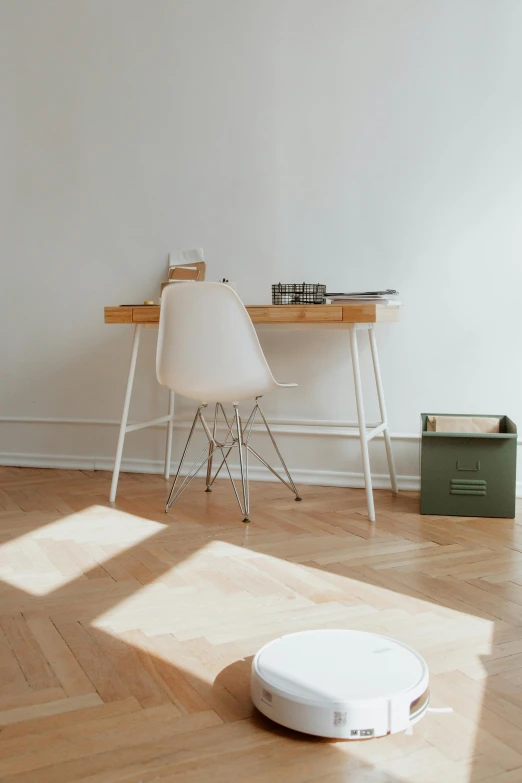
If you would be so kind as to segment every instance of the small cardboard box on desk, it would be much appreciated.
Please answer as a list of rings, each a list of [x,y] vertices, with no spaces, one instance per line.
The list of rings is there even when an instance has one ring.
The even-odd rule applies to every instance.
[[[203,250],[198,248],[197,249],[177,251],[169,253],[169,258],[168,279],[161,284],[161,292],[168,285],[173,282],[192,281],[204,281],[206,273],[206,264],[203,259]]]

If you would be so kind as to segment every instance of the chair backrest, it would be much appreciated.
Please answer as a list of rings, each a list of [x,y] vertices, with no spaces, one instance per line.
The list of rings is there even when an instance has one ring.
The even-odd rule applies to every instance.
[[[179,394],[203,402],[234,402],[261,394],[277,385],[271,373],[248,313],[236,293],[228,285],[207,282],[169,284],[162,293],[156,365],[158,381]]]

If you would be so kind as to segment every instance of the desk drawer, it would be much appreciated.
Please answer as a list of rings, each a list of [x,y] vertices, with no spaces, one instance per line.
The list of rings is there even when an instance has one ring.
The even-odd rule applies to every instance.
[[[342,307],[331,305],[273,305],[268,307],[258,306],[249,306],[248,311],[252,321],[255,323],[310,323],[341,322],[343,319]]]
[[[104,307],[104,322],[107,324],[128,324],[132,323],[132,307],[117,306],[111,307]]]
[[[133,307],[133,322],[145,324],[150,323],[158,324],[160,310],[159,306],[145,306],[141,307]]]

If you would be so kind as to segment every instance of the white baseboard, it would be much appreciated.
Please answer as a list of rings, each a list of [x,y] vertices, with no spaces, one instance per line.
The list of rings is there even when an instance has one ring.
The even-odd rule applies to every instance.
[[[114,462],[112,458],[95,458],[84,456],[40,454],[0,453],[0,464],[7,466],[58,469],[97,470],[112,471]],[[296,484],[364,488],[364,478],[362,473],[321,470],[289,469]],[[163,474],[163,461],[128,458],[123,458],[121,472],[156,474]],[[261,481],[274,481],[274,475],[263,466],[249,465],[249,475],[252,480]],[[418,490],[420,486],[419,476],[398,476],[399,487],[403,490]],[[372,474],[374,489],[386,489],[391,487],[389,476],[385,474]],[[239,466],[230,466],[234,478],[240,479]],[[178,465],[173,464],[173,472]],[[199,472],[204,476],[204,468]]]
[[[98,470],[113,471],[113,459],[105,457],[94,458],[85,456],[13,453],[0,453],[0,464],[6,466],[57,469]],[[364,487],[363,473],[320,470],[289,469],[296,484],[360,488]],[[163,461],[128,458],[122,460],[122,472],[158,474],[163,474]],[[406,491],[418,491],[420,487],[420,477],[412,475],[397,475],[399,489]],[[263,466],[251,465],[248,470],[252,480],[263,481],[274,481],[273,475]],[[372,474],[373,485],[375,489],[390,489],[390,480],[388,474]],[[522,499],[522,482],[517,482],[516,496]],[[235,479],[239,479],[239,468],[232,466],[232,473]],[[201,475],[205,474],[202,468]],[[177,465],[173,465],[174,471]]]
[[[55,454],[14,453],[5,452],[0,454],[0,465],[27,467],[113,471],[113,457],[96,457]],[[308,437],[358,438],[357,422],[310,419],[279,419],[269,420],[274,433],[281,435]],[[358,488],[364,487],[363,473],[356,472],[299,469],[293,468],[291,472],[297,484],[351,487]],[[118,427],[120,421],[113,419],[18,417],[0,416],[0,424],[9,426],[16,425],[67,426]],[[160,461],[130,458],[123,458],[121,471],[162,474],[164,464]],[[417,454],[420,446],[420,433],[391,432],[392,441],[403,442],[405,447],[415,449]],[[398,475],[399,489],[408,490],[420,490],[420,475]],[[263,481],[273,480],[272,474],[262,466],[252,465],[249,471],[252,479]],[[374,488],[391,488],[388,474],[372,474]],[[187,430],[191,425],[191,420],[184,417],[175,418],[174,427],[178,430]],[[522,482],[517,482],[516,497],[522,497]],[[367,422],[368,427],[376,426],[378,422]],[[164,429],[165,424],[152,427]],[[518,445],[522,445],[522,439],[518,439]],[[239,477],[239,473],[235,471],[235,477]],[[382,433],[376,437],[382,439]]]

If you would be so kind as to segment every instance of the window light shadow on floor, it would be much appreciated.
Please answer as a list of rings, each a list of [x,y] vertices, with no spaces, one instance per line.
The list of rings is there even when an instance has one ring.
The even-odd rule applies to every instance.
[[[50,511],[27,512],[24,524],[10,525],[8,511],[3,515],[0,575],[3,579],[0,645],[6,654],[0,719],[4,749],[24,752],[0,762],[0,778],[24,781],[200,781],[217,766],[235,780],[248,763],[250,782],[269,780],[277,767],[283,780],[336,782],[341,780],[404,783],[447,779],[472,783],[522,765],[512,724],[505,732],[508,705],[522,705],[522,689],[516,675],[522,666],[521,607],[491,581],[484,590],[476,584],[487,560],[522,572],[522,555],[505,547],[518,539],[514,522],[496,522],[494,541],[485,520],[457,522],[446,532],[436,519],[416,518],[416,500],[381,493],[379,519],[373,528],[357,510],[364,497],[349,498],[350,514],[318,504],[321,488],[308,488],[309,504],[296,507],[269,485],[252,486],[258,501],[267,493],[277,500],[264,510],[261,523],[245,529],[232,511],[221,504],[225,482],[219,482],[211,499],[195,487],[166,517],[157,491],[120,501],[117,508],[79,503],[68,515]],[[392,636],[416,648],[429,663],[434,706],[453,706],[454,715],[429,713],[415,728],[412,738],[402,734],[367,742],[338,742],[309,738],[280,728],[255,713],[249,698],[250,657],[269,639],[295,630],[334,627],[367,630]],[[40,717],[27,720],[28,710],[37,703]],[[133,773],[117,775],[123,763]]]

